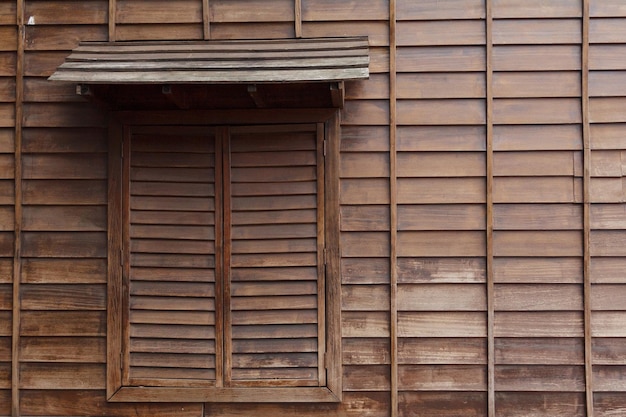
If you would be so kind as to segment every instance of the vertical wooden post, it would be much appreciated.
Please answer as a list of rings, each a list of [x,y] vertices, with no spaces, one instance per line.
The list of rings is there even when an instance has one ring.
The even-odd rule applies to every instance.
[[[117,5],[116,0],[109,0],[108,23],[109,38],[109,42],[116,42],[116,13]]]
[[[295,36],[297,38],[301,38],[302,36],[302,0],[294,0],[295,2],[294,14]]]
[[[390,343],[391,375],[390,389],[391,405],[391,417],[397,417],[399,413],[398,394],[398,307],[397,298],[398,288],[397,265],[397,159],[397,146],[396,142],[397,126],[397,89],[396,85],[397,75],[396,51],[397,47],[396,32],[396,0],[389,0],[389,19],[389,114],[389,127],[390,141],[389,145],[390,171]]]
[[[211,0],[202,0],[203,22],[203,28],[204,40],[208,40],[211,39],[210,16],[210,6],[209,1]]]
[[[21,271],[21,244],[22,222],[22,141],[24,84],[24,59],[25,37],[24,12],[24,0],[17,0],[16,15],[17,30],[18,32],[17,41],[15,115],[15,136],[14,141],[15,151],[14,156],[15,160],[14,181],[15,188],[14,205],[14,249],[13,272],[12,317],[12,404],[11,411],[13,417],[18,417],[20,413],[20,394],[19,390],[20,372],[20,353],[19,355],[21,310],[20,295]]]
[[[589,108],[590,97],[589,92],[589,55],[590,43],[589,39],[590,9],[589,0],[583,0],[582,21],[582,31],[581,96],[583,147],[583,254],[583,284],[584,318],[585,374],[586,410],[588,416],[594,416],[593,373],[591,321],[591,293],[592,289],[591,280],[591,259],[590,246],[591,224],[590,214],[591,204],[590,192],[591,182],[590,166],[591,156],[591,142]]]
[[[493,27],[492,0],[486,0],[485,20],[486,40],[486,278],[487,300],[487,349],[487,356],[488,360],[487,367],[487,379],[488,417],[495,417],[495,347],[494,324],[495,319],[494,302],[494,250],[493,246],[494,230],[493,207],[493,185],[494,181],[493,172],[493,62]]]

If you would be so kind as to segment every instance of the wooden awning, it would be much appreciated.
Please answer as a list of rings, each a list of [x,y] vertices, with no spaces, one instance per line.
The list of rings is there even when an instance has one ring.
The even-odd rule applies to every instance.
[[[84,84],[233,84],[333,82],[368,78],[369,53],[367,37],[351,37],[347,38],[328,38],[249,40],[195,41],[124,42],[97,42],[81,43],[49,79]]]

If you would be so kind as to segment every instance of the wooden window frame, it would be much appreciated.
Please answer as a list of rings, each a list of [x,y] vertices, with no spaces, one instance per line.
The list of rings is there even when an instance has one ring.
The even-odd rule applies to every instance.
[[[340,402],[342,398],[341,329],[341,291],[339,237],[339,160],[340,114],[338,109],[291,109],[271,110],[196,111],[135,111],[111,112],[109,126],[108,234],[107,368],[107,399],[111,402]],[[130,126],[182,125],[186,126],[257,125],[292,124],[290,123],[324,123],[325,143],[324,193],[325,207],[324,213],[326,252],[325,308],[326,344],[325,361],[326,385],[321,387],[138,387],[124,386],[122,371],[124,294],[128,291],[123,280],[123,256],[121,248],[123,239],[122,198],[123,181],[122,168],[122,139]]]

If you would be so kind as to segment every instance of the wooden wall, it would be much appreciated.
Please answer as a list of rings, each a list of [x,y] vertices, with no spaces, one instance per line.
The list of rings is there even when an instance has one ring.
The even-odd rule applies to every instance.
[[[400,417],[435,416],[626,416],[626,113],[626,4],[621,0],[203,0],[0,0],[0,416],[73,416],[77,415],[142,416],[223,416],[264,415]],[[80,40],[211,39],[338,36],[368,34],[371,46],[370,80],[347,83],[341,142],[341,214],[344,401],[341,405],[108,404],[105,399],[107,204],[106,114],[76,98],[73,85],[55,84],[45,80]]]

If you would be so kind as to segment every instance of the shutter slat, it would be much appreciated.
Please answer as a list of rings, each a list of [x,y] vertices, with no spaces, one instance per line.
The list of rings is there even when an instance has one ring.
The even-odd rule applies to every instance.
[[[231,339],[226,351],[231,357],[230,382],[236,386],[319,386],[320,338],[319,256],[318,195],[318,153],[316,143],[318,137],[315,125],[310,127],[310,131],[291,134],[281,130],[273,132],[267,127],[255,136],[252,127],[240,133],[236,130],[232,130],[231,147],[230,205],[232,212],[229,233],[230,240],[229,322]]]
[[[216,374],[215,247],[215,138],[208,136],[200,138],[195,131],[186,136],[179,131],[169,136],[165,133],[142,133],[131,137],[129,156],[129,211],[130,225],[127,238],[130,259],[129,314],[128,377],[131,385],[166,386],[185,386],[184,380],[198,387],[215,382]]]

